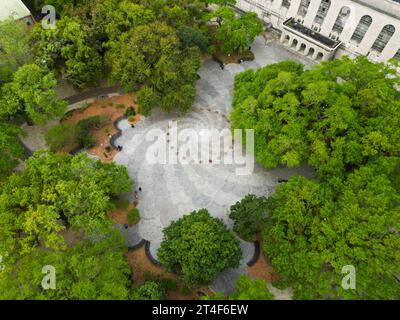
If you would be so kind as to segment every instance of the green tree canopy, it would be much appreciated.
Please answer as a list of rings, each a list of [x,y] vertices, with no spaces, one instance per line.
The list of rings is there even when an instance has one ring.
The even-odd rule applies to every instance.
[[[166,267],[169,271],[181,272],[184,280],[189,285],[193,285],[206,284],[213,280],[218,274],[228,268],[238,266],[242,255],[239,242],[232,233],[227,228],[221,220],[211,217],[206,209],[201,209],[203,210],[195,211],[174,222],[168,227],[164,229],[164,239],[158,251],[158,257],[162,265]]]
[[[235,291],[230,297],[231,300],[273,300],[274,296],[268,289],[267,284],[265,280],[257,279],[252,280],[249,276],[242,275],[237,278]]]
[[[128,263],[124,255],[126,251],[125,242],[122,236],[117,230],[106,232],[100,239],[90,239],[80,242],[65,250],[53,250],[35,249],[29,254],[23,257],[15,264],[10,267],[6,264],[4,270],[0,272],[0,300],[5,299],[19,300],[34,299],[40,300],[44,299],[55,300],[111,300],[128,299],[131,282],[131,271]],[[56,283],[56,289],[43,290],[42,279],[46,276],[42,272],[43,266],[51,266],[55,267]]]
[[[374,64],[364,57],[360,57],[354,60],[347,58],[322,63],[304,72],[301,65],[291,62],[283,62],[265,67],[255,72],[251,70],[237,76],[235,80],[234,107],[231,117],[233,128],[255,128],[255,150],[258,162],[268,168],[274,168],[282,164],[293,168],[307,162],[315,168],[319,177],[334,176],[341,177],[347,172],[364,164],[371,159],[389,155],[398,156],[400,148],[400,130],[399,122],[400,94],[396,88],[399,79],[390,65]]]
[[[23,22],[19,22],[12,19],[4,21],[0,21],[0,72],[0,83],[11,81],[12,73],[18,70],[18,68],[27,63],[31,63],[33,59],[29,43],[29,34],[26,26]]]
[[[174,29],[162,23],[156,23],[140,26],[122,35],[117,42],[113,42],[107,57],[112,69],[111,78],[115,81],[119,81],[128,92],[139,88],[141,84],[146,84],[138,93],[138,99],[143,111],[147,114],[156,107],[160,107],[168,111],[175,108],[186,111],[190,108],[194,100],[195,94],[194,83],[197,78],[197,71],[201,64],[199,48],[191,47],[181,50],[179,40]]]
[[[131,295],[132,299],[135,300],[164,300],[166,297],[166,293],[164,289],[160,286],[160,284],[154,281],[146,281],[146,282],[134,289],[132,294]]]
[[[70,224],[74,230],[81,229],[88,234],[92,234],[111,224],[107,214],[112,207],[112,198],[123,192],[131,191],[132,184],[125,167],[94,161],[83,154],[74,156],[44,152],[37,152],[25,162],[25,171],[11,175],[2,186],[0,200],[0,252],[30,253],[36,247],[40,246],[48,248],[60,249],[66,247],[60,232],[65,229]]]
[[[251,12],[245,13],[236,18],[235,14],[235,10],[229,7],[223,6],[209,13],[205,14],[205,21],[211,21],[215,19],[218,24],[215,37],[220,42],[222,51],[226,54],[231,54],[237,50],[243,51],[252,45],[256,37],[263,32],[263,25],[256,13]]]
[[[70,18],[65,16],[56,22],[57,29],[43,29],[38,23],[34,28],[32,36],[33,49],[35,54],[37,64],[51,69],[59,67],[59,70],[63,70],[65,78],[69,80],[74,86],[81,87],[97,84],[101,76],[103,68],[102,58],[99,53],[99,44],[94,41],[85,26],[77,19]]]
[[[322,298],[369,299],[397,299],[400,295],[400,286],[395,276],[400,274],[400,238],[398,232],[400,225],[400,195],[393,187],[389,177],[397,161],[391,160],[365,166],[357,170],[338,186],[333,188],[326,183],[321,183],[300,177],[293,178],[287,183],[279,187],[270,204],[271,215],[268,225],[263,234],[265,252],[280,275],[284,284],[292,286],[295,290],[295,297],[310,299]],[[349,265],[356,268],[356,290],[346,290],[342,286],[342,268]]]
[[[0,178],[4,178],[13,169],[18,165],[19,159],[21,159],[24,153],[24,149],[20,142],[18,137],[23,134],[22,130],[18,127],[14,125],[7,123],[0,123]]]
[[[261,231],[267,216],[267,198],[263,197],[258,197],[251,194],[246,196],[239,202],[231,206],[230,211],[229,217],[234,221],[234,226],[233,230],[243,239],[249,241],[254,241],[257,234]]]
[[[21,112],[27,115],[30,120],[37,124],[44,124],[48,119],[61,118],[65,112],[67,103],[58,98],[56,90],[57,81],[56,81],[53,73],[34,64],[26,64],[19,68],[13,76],[12,82],[5,84],[1,89],[3,97],[0,97],[0,117],[8,117]]]

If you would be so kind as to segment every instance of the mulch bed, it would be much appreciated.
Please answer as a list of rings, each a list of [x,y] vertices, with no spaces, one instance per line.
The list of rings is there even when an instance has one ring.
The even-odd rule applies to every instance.
[[[279,276],[275,271],[268,260],[268,259],[264,254],[261,247],[261,250],[259,258],[256,263],[251,266],[248,267],[248,271],[251,276],[258,279],[262,279],[268,282],[278,281],[279,277]],[[257,235],[257,239],[261,245],[262,244],[262,240],[261,235]]]
[[[111,147],[110,142],[111,137],[118,132],[114,125],[115,120],[123,116],[128,107],[133,106],[137,114],[131,123],[133,124],[140,121],[140,116],[138,113],[139,109],[138,105],[134,103],[134,94],[127,94],[123,96],[118,96],[102,100],[95,100],[89,107],[84,110],[77,109],[69,113],[67,117],[63,121],[63,123],[77,124],[80,120],[95,116],[105,116],[109,117],[109,121],[104,124],[101,129],[91,131],[92,136],[96,139],[96,146],[86,151],[90,154],[98,157],[103,161],[108,163],[112,161],[118,151],[112,148],[109,152],[106,148]],[[117,105],[124,105],[124,108],[117,108]]]

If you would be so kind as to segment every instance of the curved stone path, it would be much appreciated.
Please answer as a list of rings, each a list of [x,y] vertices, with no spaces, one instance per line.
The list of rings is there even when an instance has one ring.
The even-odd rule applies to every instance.
[[[227,65],[223,71],[214,61],[207,61],[199,71],[201,78],[197,83],[197,94],[193,110],[184,115],[155,112],[150,118],[145,118],[133,128],[124,120],[117,125],[123,134],[114,142],[124,148],[115,158],[115,162],[127,166],[129,174],[137,186],[143,188],[139,195],[139,207],[142,218],[138,225],[138,230],[141,236],[150,243],[149,251],[155,259],[159,245],[163,237],[162,230],[175,220],[195,210],[207,208],[212,216],[220,218],[231,228],[233,224],[228,216],[230,206],[250,193],[258,195],[272,195],[279,179],[286,179],[295,174],[311,176],[312,172],[308,168],[290,169],[279,169],[267,171],[256,165],[253,174],[245,176],[235,175],[238,165],[209,163],[173,164],[149,164],[147,154],[154,143],[145,137],[154,130],[161,130],[172,133],[171,125],[177,125],[179,133],[185,129],[193,129],[197,132],[203,129],[223,129],[230,128],[228,117],[231,110],[233,79],[236,74],[250,68],[257,69],[265,65],[288,59],[299,60],[309,66],[309,61],[301,59],[278,44],[270,43],[266,48],[264,39],[258,38],[253,48],[257,60],[239,65]],[[210,286],[213,290],[228,293],[233,290],[237,276],[246,272],[246,264],[253,256],[255,248],[254,244],[241,241],[243,256],[240,268],[225,271]],[[175,153],[182,144],[168,146],[170,154]]]
[[[137,225],[133,226],[130,226],[122,224],[118,224],[113,226],[115,228],[119,230],[123,235],[126,241],[126,246],[127,246],[129,250],[133,250],[138,247],[142,244],[144,240],[143,239],[140,235],[139,230]]]

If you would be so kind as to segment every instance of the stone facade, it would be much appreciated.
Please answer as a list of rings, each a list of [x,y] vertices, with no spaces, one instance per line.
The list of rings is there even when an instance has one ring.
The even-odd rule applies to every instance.
[[[256,12],[265,23],[282,32],[281,42],[295,50],[316,60],[327,60],[347,55],[354,57],[361,55],[366,55],[373,61],[379,62],[386,61],[395,57],[400,60],[400,0],[238,0],[236,6],[239,10]]]

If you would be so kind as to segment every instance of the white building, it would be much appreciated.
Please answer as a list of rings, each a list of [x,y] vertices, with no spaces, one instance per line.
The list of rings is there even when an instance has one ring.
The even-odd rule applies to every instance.
[[[33,25],[34,21],[30,11],[29,10],[21,0],[0,0],[0,21],[1,21],[12,18],[16,20],[20,20],[25,22],[29,26]]]
[[[237,0],[237,8],[244,11],[252,11],[258,13],[259,17],[274,28],[282,31],[281,42],[293,49],[316,60],[326,60],[339,57],[345,54],[350,56],[365,55],[375,62],[386,61],[394,57],[400,60],[400,0]]]

